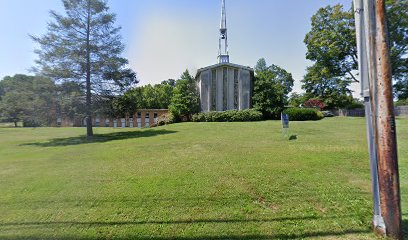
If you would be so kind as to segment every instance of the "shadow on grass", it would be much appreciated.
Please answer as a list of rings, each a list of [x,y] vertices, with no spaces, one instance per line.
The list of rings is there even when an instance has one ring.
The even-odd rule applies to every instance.
[[[328,216],[324,217],[310,216],[302,216],[298,217],[289,217],[266,219],[208,219],[186,220],[164,221],[146,221],[92,222],[78,222],[74,221],[60,222],[38,222],[4,223],[0,224],[0,227],[17,227],[17,228],[26,226],[37,227],[44,227],[44,229],[52,229],[60,227],[77,227],[82,228],[105,227],[115,227],[127,225],[139,225],[150,224],[154,225],[181,224],[198,224],[209,223],[207,224],[249,223],[253,222],[258,223],[294,221],[321,220],[332,218],[338,218],[343,216]],[[255,239],[299,239],[317,237],[331,237],[355,234],[368,234],[372,232],[369,228],[365,229],[353,229],[326,231],[315,231],[300,233],[277,234],[267,235],[258,234],[247,235],[243,234],[229,235],[206,235],[186,237],[176,236],[171,237],[127,235],[123,236],[120,236],[120,239],[136,239],[145,240],[149,239],[162,240],[179,239],[184,240],[229,239],[235,240],[236,239],[250,240]],[[71,238],[87,240],[100,239],[101,236],[90,237],[72,236],[65,236],[64,235],[56,237],[59,239],[73,239]],[[54,239],[55,237],[26,236],[17,236],[1,239]]]
[[[408,237],[408,219],[404,219],[405,220],[402,220],[403,236],[404,239],[407,239]],[[408,215],[408,214],[404,214],[407,215]]]
[[[366,234],[372,232],[369,230],[352,230],[338,231],[332,230],[334,231],[318,231],[305,233],[291,234],[276,234],[264,235],[260,234],[242,235],[223,235],[219,236],[215,235],[206,235],[186,237],[179,236],[165,237],[143,236],[133,235],[129,234],[124,236],[119,236],[119,239],[128,240],[134,239],[135,240],[201,240],[237,240],[278,239],[284,239],[289,240],[294,239],[317,238],[321,238],[344,237],[345,235],[360,234]],[[26,236],[12,237],[3,237],[0,239],[7,240],[17,240],[28,239],[33,240],[42,239],[47,240],[52,239],[69,240],[67,239],[89,240],[104,239],[100,236],[91,237],[69,236],[45,237],[41,237],[30,235],[24,235]]]
[[[65,146],[85,144],[94,143],[100,143],[118,140],[132,139],[139,138],[151,137],[161,135],[176,133],[176,131],[171,131],[162,129],[158,130],[149,129],[151,130],[139,131],[117,132],[112,133],[100,134],[95,134],[92,139],[87,139],[85,135],[78,136],[74,137],[60,138],[56,138],[52,139],[47,142],[37,142],[21,144],[20,146],[29,146],[50,147]]]
[[[263,223],[274,222],[297,221],[301,221],[322,220],[329,219],[350,218],[355,216],[353,215],[347,215],[341,216],[335,215],[337,216],[322,216],[324,217],[315,216],[286,217],[273,218],[265,219],[199,219],[177,220],[159,220],[137,221],[99,221],[95,222],[77,221],[64,221],[46,222],[48,221],[40,222],[24,222],[0,223],[0,226],[41,226],[64,225],[69,225],[73,226],[75,225],[98,226],[109,226],[132,225],[171,225],[184,224],[219,223]]]
[[[289,140],[297,140],[297,135],[291,135],[289,138]]]

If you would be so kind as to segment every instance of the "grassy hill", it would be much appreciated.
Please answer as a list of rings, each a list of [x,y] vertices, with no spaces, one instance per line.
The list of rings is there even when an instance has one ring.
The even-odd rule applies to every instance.
[[[96,138],[91,142],[84,140],[84,128],[0,128],[0,239],[175,239],[195,240],[208,239],[327,239],[374,239],[370,229],[372,207],[365,123],[363,118],[333,118],[315,122],[291,122],[290,134],[298,136],[296,140],[283,142],[280,121],[272,121],[249,123],[185,123],[144,130],[96,128]],[[398,119],[397,124],[403,210],[405,229],[408,223],[408,119]]]

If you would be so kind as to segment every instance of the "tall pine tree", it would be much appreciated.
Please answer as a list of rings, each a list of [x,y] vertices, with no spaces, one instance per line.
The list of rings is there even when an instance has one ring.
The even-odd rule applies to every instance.
[[[111,95],[117,92],[123,92],[128,87],[137,83],[136,73],[126,67],[128,60],[120,56],[124,49],[119,32],[121,28],[113,26],[116,19],[116,14],[109,13],[109,9],[105,0],[62,0],[65,10],[65,14],[60,14],[54,11],[49,12],[53,21],[48,23],[48,30],[46,34],[40,37],[32,36],[33,40],[39,44],[40,48],[35,51],[38,55],[37,65],[36,69],[43,75],[50,77],[58,81],[73,81],[85,86],[86,103],[87,137],[89,138],[93,136],[92,124],[92,101],[99,97],[107,94]]]

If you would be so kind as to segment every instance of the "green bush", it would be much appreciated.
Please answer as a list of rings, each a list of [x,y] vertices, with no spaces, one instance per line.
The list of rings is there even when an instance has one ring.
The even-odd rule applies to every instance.
[[[364,104],[363,103],[354,101],[354,102],[350,104],[347,106],[346,105],[346,109],[357,109],[364,108]]]
[[[396,101],[394,105],[397,106],[408,106],[408,99],[403,99],[405,100],[398,100],[397,103]]]
[[[263,119],[262,114],[262,113],[253,109],[247,109],[245,110],[240,110],[242,111],[235,110],[231,110],[220,112],[211,112],[194,114],[192,118],[193,122],[240,122],[255,121],[259,121]]]
[[[205,122],[206,120],[206,115],[203,113],[197,113],[199,114],[194,114],[192,117],[192,121],[195,122]]]
[[[289,108],[284,111],[285,114],[288,114],[290,122],[291,121],[303,121],[316,120],[320,120],[324,118],[324,116],[322,112],[315,109],[309,108]]]

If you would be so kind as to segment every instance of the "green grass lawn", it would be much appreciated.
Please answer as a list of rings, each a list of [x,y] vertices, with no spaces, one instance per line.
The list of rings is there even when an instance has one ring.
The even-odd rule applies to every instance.
[[[372,214],[372,205],[365,123],[364,118],[331,118],[316,122],[291,122],[291,135],[298,135],[296,140],[282,141],[280,121],[271,121],[251,123],[184,123],[143,130],[95,128],[97,135],[91,143],[84,139],[85,128],[0,128],[0,239],[182,239],[186,240],[227,239],[375,239],[370,229]],[[408,119],[397,119],[402,204],[406,232],[408,223]]]

